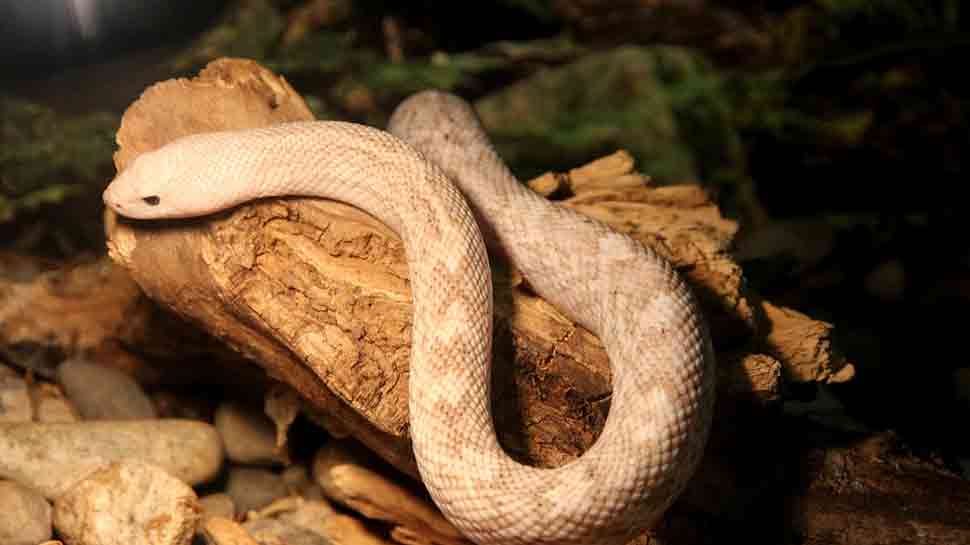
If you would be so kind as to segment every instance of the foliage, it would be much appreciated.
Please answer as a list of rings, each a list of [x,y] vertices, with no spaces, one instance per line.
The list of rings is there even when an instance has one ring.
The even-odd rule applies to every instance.
[[[104,114],[93,114],[76,118],[61,117],[51,110],[22,100],[0,97],[0,222],[9,222],[22,212],[34,210],[44,204],[59,203],[72,196],[101,188],[105,173],[110,169],[114,132],[119,120],[115,116]]]

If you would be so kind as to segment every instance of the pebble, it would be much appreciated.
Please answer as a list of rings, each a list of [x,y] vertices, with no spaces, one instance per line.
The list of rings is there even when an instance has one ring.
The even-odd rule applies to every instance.
[[[27,383],[24,378],[8,367],[0,365],[0,422],[30,422],[33,418],[33,408]]]
[[[291,494],[301,497],[307,500],[324,500],[324,495],[322,489],[316,481],[312,479],[308,468],[303,464],[298,463],[286,467],[281,473],[281,477],[286,484],[287,488]]]
[[[200,498],[199,503],[203,510],[202,514],[204,518],[215,517],[220,517],[230,519],[235,519],[236,511],[235,503],[229,495],[224,493],[213,493]]]
[[[51,539],[52,535],[52,510],[50,505],[38,492],[12,481],[0,481],[0,503],[3,507],[0,517],[0,544],[7,545],[35,545]]]
[[[144,421],[97,421],[70,423],[0,423],[0,478],[10,478],[35,489],[48,498],[56,498],[80,480],[109,464],[124,459],[132,458],[157,465],[188,484],[193,485],[208,481],[220,471],[223,458],[222,442],[217,432],[211,425],[201,422],[185,420],[148,420]]]
[[[56,378],[85,420],[130,420],[153,419],[157,417],[154,406],[139,384],[129,375],[119,370],[77,358],[64,361],[57,369]]]
[[[285,460],[277,448],[275,427],[271,420],[260,411],[253,410],[238,403],[228,402],[220,405],[215,411],[214,424],[222,436],[225,446],[227,456],[231,461],[242,464],[257,464],[266,465],[280,463]]]
[[[258,468],[240,467],[234,467],[230,469],[225,491],[234,500],[238,513],[245,513],[263,508],[279,498],[287,496],[289,492],[286,484],[280,475],[272,471]]]
[[[54,525],[58,532],[67,542],[88,545],[189,545],[201,514],[196,495],[190,487],[172,476],[160,467],[133,460],[126,460],[109,466],[90,475],[57,499],[54,504]]]

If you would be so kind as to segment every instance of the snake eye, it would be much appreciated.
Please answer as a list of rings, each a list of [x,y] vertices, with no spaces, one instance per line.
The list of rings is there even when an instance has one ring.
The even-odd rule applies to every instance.
[[[160,202],[160,197],[156,195],[153,195],[142,198],[143,202],[151,206],[155,206],[159,204]]]

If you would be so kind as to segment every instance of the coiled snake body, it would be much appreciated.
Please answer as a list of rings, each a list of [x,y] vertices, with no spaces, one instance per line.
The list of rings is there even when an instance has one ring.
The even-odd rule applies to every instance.
[[[493,151],[470,106],[456,96],[428,91],[406,99],[392,116],[389,132],[343,122],[299,122],[258,129],[187,136],[140,157],[116,177],[103,196],[106,204],[122,215],[144,219],[200,216],[260,197],[288,195],[318,196],[343,201],[367,211],[399,233],[406,247],[414,308],[409,386],[410,433],[421,477],[441,511],[469,538],[481,544],[592,544],[622,542],[656,521],[682,490],[696,466],[706,443],[714,396],[713,353],[706,329],[691,293],[669,264],[634,240],[584,216],[555,205],[519,184]],[[526,276],[535,292],[600,337],[610,357],[613,386],[611,409],[600,437],[582,457],[557,468],[533,468],[511,460],[497,442],[489,404],[492,327],[492,284],[484,240]]]

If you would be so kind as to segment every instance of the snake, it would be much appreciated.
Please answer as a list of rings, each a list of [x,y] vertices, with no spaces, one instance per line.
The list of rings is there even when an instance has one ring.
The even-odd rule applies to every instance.
[[[133,220],[190,218],[212,214],[257,199],[287,196],[317,197],[345,202],[374,216],[400,236],[406,257],[413,308],[408,383],[409,435],[421,480],[440,511],[468,539],[479,544],[602,544],[626,542],[657,524],[693,477],[706,446],[713,414],[715,362],[710,333],[694,293],[669,260],[630,236],[541,196],[519,181],[498,155],[472,105],[454,94],[427,89],[404,99],[393,112],[386,130],[346,121],[298,121],[251,129],[201,133],[185,136],[143,154],[116,175],[103,193],[104,205]],[[493,315],[493,290],[489,253],[521,273],[531,290],[600,339],[609,358],[612,387],[607,418],[593,444],[576,458],[555,467],[538,467],[511,458],[498,442],[490,404]]]

